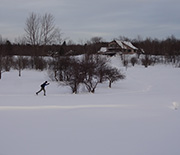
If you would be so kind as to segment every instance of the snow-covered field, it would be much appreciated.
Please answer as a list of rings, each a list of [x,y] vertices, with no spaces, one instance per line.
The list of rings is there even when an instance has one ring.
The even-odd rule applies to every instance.
[[[95,94],[84,93],[76,94],[71,94],[71,90],[67,87],[63,87],[52,81],[47,88],[47,95],[45,98],[41,92],[38,97],[34,93],[39,90],[39,85],[45,80],[49,80],[46,72],[31,71],[27,70],[22,72],[22,77],[18,77],[18,71],[12,71],[3,74],[3,78],[0,81],[0,155],[180,155],[180,109],[179,105],[180,101],[180,69],[172,66],[159,65],[146,68],[142,66],[129,67],[127,71],[124,71],[126,75],[126,79],[113,84],[111,90],[106,83],[98,85]],[[113,64],[118,66],[117,61]]]

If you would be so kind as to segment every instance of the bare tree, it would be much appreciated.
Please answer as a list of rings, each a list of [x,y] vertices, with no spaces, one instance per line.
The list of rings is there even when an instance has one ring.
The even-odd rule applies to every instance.
[[[0,37],[0,80],[2,76],[2,58],[3,44],[3,40],[1,34]]]
[[[2,78],[3,68],[3,52],[4,54],[3,49],[3,40],[1,34],[0,37],[0,80]]]
[[[109,82],[109,88],[111,88],[112,83],[121,79],[124,79],[125,77],[125,75],[120,72],[121,71],[116,68],[108,67],[106,70],[106,78]]]
[[[9,67],[9,63],[11,63],[5,60],[7,60],[6,57],[5,53],[6,49],[6,44],[5,46],[6,42],[2,37],[0,34],[0,80],[2,77],[2,73],[6,72],[7,70],[8,72]]]
[[[2,77],[2,73],[4,72],[3,67],[3,57],[1,53],[0,55],[0,80]]]
[[[12,57],[6,56],[0,54],[0,80],[2,77],[2,73],[10,71],[12,64]]]
[[[34,13],[31,13],[29,17],[27,19],[25,25],[25,29],[26,35],[25,35],[27,43],[31,44],[32,45],[45,45],[55,43],[58,41],[59,43],[61,36],[60,29],[55,26],[55,21],[53,15],[49,14],[46,13],[44,16],[41,16]]]
[[[138,60],[136,57],[132,57],[130,60],[132,65],[135,66],[133,65],[137,64]]]
[[[149,55],[146,54],[144,58],[141,59],[142,65],[146,67],[146,68],[151,65],[153,61],[152,60]]]
[[[71,61],[68,68],[66,72],[66,77],[65,84],[69,86],[70,86],[70,87],[72,91],[72,93],[78,94],[76,93],[78,93],[78,89],[80,85],[80,84],[82,81],[81,66],[79,61],[75,59],[71,59]]]
[[[17,67],[19,75],[19,77],[21,77],[21,73],[23,68],[22,66],[23,56],[21,56],[21,55],[17,57]]]
[[[16,58],[14,66],[18,71],[19,76],[20,78],[22,74],[22,70],[26,67],[24,67],[23,63],[25,59],[24,59],[22,54],[23,52],[23,48],[22,50],[21,46],[25,45],[26,41],[25,42],[25,37],[23,36],[19,36],[21,37],[15,38],[15,43],[18,44],[17,49],[19,53],[17,56],[17,60]],[[26,60],[28,63],[27,59]]]
[[[92,37],[90,41],[92,44],[99,43],[103,42],[103,38],[101,37]]]
[[[128,37],[122,36],[120,35],[117,39],[124,41],[131,41]]]
[[[40,41],[40,16],[36,15],[38,14],[32,13],[31,13],[29,17],[26,19],[25,28],[26,29],[24,29],[26,33],[25,37],[28,44],[35,45],[39,45]]]
[[[80,61],[74,58],[66,57],[55,57],[51,62],[51,64],[49,70],[49,74],[51,79],[56,81],[60,83],[61,84],[69,86],[71,88],[72,92],[73,93],[77,94],[80,83],[82,82],[81,69]]]
[[[60,39],[60,35],[61,35],[59,28],[56,28],[55,23],[54,25],[55,21],[55,20],[52,14],[48,14],[46,13],[45,15],[41,17],[40,26],[41,30],[40,37],[42,46],[43,45],[51,44],[56,42],[58,38],[59,39]]]
[[[85,56],[81,63],[82,67],[83,83],[84,83],[86,87],[89,92],[94,93],[97,86],[101,81],[102,83],[103,75],[103,70],[105,65],[106,67],[106,63],[105,60],[99,58],[93,55],[85,55]]]
[[[108,64],[106,64],[110,61],[106,58],[108,57],[103,57],[99,55],[96,55],[95,58],[96,69],[97,71],[96,70],[98,77],[99,75],[99,79],[100,81],[98,82],[102,83],[105,79],[106,81],[105,77],[107,68],[108,68]]]

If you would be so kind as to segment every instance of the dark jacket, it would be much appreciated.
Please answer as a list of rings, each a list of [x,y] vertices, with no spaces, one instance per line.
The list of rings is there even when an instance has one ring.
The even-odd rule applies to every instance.
[[[40,87],[45,88],[45,86],[49,85],[49,84],[46,80],[43,84],[40,85],[42,86]]]

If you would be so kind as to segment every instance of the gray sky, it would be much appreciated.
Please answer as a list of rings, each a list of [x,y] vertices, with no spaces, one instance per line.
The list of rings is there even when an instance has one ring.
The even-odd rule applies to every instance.
[[[173,35],[178,38],[180,38],[180,0],[87,0],[20,0],[0,0],[0,34],[3,38],[7,38],[13,41],[15,37],[16,38],[23,35],[24,33],[25,22],[30,13],[34,12],[42,15],[46,13],[51,13],[55,18],[55,24],[60,28],[64,38],[72,39],[75,42],[86,41],[93,37],[98,36],[103,38],[107,41],[111,41],[111,40],[120,36],[128,37],[132,39],[137,38],[138,35],[144,39],[148,37],[163,39],[169,36]]]

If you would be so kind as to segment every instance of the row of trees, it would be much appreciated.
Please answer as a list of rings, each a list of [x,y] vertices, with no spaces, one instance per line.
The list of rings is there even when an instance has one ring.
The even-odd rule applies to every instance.
[[[2,73],[10,71],[10,69],[13,69],[18,70],[18,75],[21,76],[21,73],[23,69],[35,69],[44,70],[44,69],[48,70],[49,76],[52,80],[56,81],[61,84],[66,85],[71,87],[72,93],[78,93],[79,86],[83,84],[87,88],[88,92],[94,93],[96,88],[99,83],[102,83],[106,81],[109,81],[109,87],[111,88],[113,82],[125,78],[125,76],[121,71],[116,68],[111,67],[106,57],[104,57],[97,55],[86,55],[82,58],[78,58],[80,59],[74,57],[64,56],[65,57],[60,56],[48,59],[35,57],[35,59],[32,58],[34,57],[29,57],[19,56],[11,57],[9,56],[1,57],[0,62],[0,80],[2,77]]]
[[[48,68],[48,61],[44,59],[41,57],[36,57],[32,58],[34,57],[18,56],[13,57],[11,56],[0,56],[0,79],[2,78],[2,74],[5,72],[7,72],[11,70],[12,69],[18,70],[18,75],[21,76],[21,74],[22,70],[26,69],[30,69],[43,70]]]
[[[132,42],[134,45],[140,49],[142,49],[144,50],[146,54],[151,55],[171,55],[169,56],[176,55],[180,55],[180,39],[178,39],[173,35],[170,36],[164,39],[160,39],[148,37],[144,39],[140,36],[134,39],[132,39],[125,37],[121,36],[118,38],[117,39],[128,41]]]
[[[126,78],[124,77],[126,76],[122,73],[116,68],[111,67],[108,63],[107,59],[99,56],[97,55],[86,55],[81,59],[80,59],[72,57],[58,57],[56,58],[51,62],[49,74],[52,80],[55,80],[66,85],[70,86],[72,93],[78,93],[78,89],[82,83],[83,84],[84,84],[89,92],[94,93],[96,88],[98,84],[103,82],[105,81],[109,81],[109,87],[111,88],[112,83],[118,80]]]
[[[155,65],[158,64],[172,65],[176,67],[180,67],[180,55],[174,56],[158,55],[158,56],[146,54],[144,54],[140,56],[137,55],[132,57],[131,55],[127,55],[121,56],[121,60],[123,64],[123,67],[124,65],[127,69],[130,66],[135,66],[136,64],[141,65],[142,65],[147,68],[149,66]]]
[[[71,62],[74,62],[75,64],[80,62],[82,66],[82,63],[81,61],[77,59],[72,59],[75,57],[73,56],[62,56],[56,55],[52,57],[44,57],[20,56],[22,55],[16,56],[0,55],[0,80],[2,76],[2,73],[9,71],[10,69],[14,69],[18,70],[19,74],[20,77],[21,75],[21,71],[24,69],[46,70],[48,69],[51,70],[51,75],[53,72],[53,79],[57,81],[63,81],[63,75],[65,75],[66,71],[71,64]],[[122,65],[127,68],[130,66],[135,66],[136,64],[141,65],[145,67],[147,67],[151,65],[160,64],[170,64],[175,66],[176,67],[180,67],[180,56],[175,56],[177,57],[171,56],[166,56],[160,55],[162,56],[146,55],[142,55],[139,57],[134,55],[133,57],[130,55],[119,55],[119,61],[122,62]],[[107,70],[108,58],[109,57],[103,57],[99,55],[95,54],[96,55],[88,55],[87,53],[86,57],[87,57],[86,61],[89,62],[93,63],[97,66],[101,61],[101,64],[105,64]],[[104,68],[104,65],[99,65],[99,68]],[[89,68],[94,66],[94,65],[90,65]],[[98,58],[92,58],[94,59],[91,58],[96,56]],[[111,70],[113,70],[112,67]],[[59,75],[59,77],[56,76]]]

